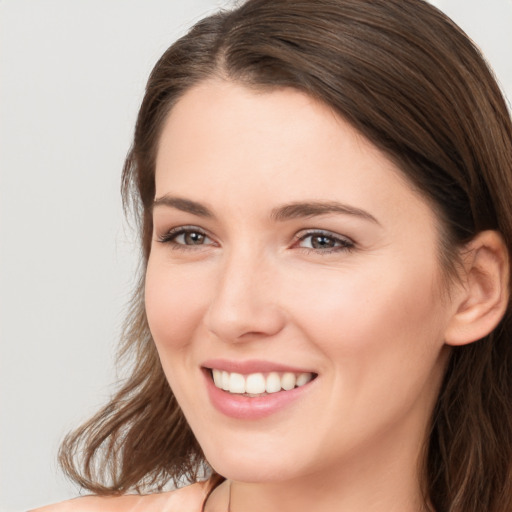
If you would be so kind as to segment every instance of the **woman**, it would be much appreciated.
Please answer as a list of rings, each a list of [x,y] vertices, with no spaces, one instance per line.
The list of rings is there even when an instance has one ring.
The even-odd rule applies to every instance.
[[[236,9],[205,18],[163,55],[150,76],[123,176],[124,197],[140,217],[144,270],[125,332],[123,354],[133,356],[133,375],[100,413],[64,441],[60,460],[71,477],[98,496],[79,498],[48,510],[275,511],[400,511],[501,512],[512,509],[512,341],[509,292],[512,243],[512,128],[506,105],[481,56],[464,34],[440,12],[421,0],[249,0]],[[168,481],[193,484],[172,492],[159,492]]]

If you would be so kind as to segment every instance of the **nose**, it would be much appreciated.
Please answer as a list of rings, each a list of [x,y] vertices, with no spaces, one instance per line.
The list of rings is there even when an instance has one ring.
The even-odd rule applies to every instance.
[[[207,329],[217,337],[228,342],[241,342],[273,336],[280,332],[285,324],[286,316],[284,311],[277,301],[278,294],[276,272],[271,263],[267,261],[260,255],[246,254],[233,254],[223,263],[216,280],[216,286],[204,319]]]

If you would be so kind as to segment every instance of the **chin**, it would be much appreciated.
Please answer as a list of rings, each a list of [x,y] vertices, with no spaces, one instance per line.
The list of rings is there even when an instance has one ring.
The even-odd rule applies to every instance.
[[[297,457],[291,455],[287,456],[285,452],[275,449],[263,450],[256,444],[250,448],[242,449],[238,446],[232,445],[226,447],[219,444],[210,450],[206,446],[203,450],[206,458],[211,467],[218,473],[228,479],[241,482],[252,483],[278,482],[296,478],[300,472]]]

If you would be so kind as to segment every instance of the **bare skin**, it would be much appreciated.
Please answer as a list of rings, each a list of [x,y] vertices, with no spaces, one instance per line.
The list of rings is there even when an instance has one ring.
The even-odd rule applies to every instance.
[[[209,461],[218,472],[232,480],[232,510],[255,511],[420,511],[422,501],[417,467],[431,410],[437,395],[448,352],[444,334],[455,308],[443,301],[436,218],[428,204],[406,183],[399,170],[380,152],[328,108],[294,90],[257,93],[231,83],[212,80],[188,92],[173,109],[163,131],[157,161],[153,243],[147,272],[146,301],[149,322],[166,375]],[[272,415],[252,422],[228,417],[211,405],[203,380],[202,363],[210,358],[280,362],[304,368],[318,375],[302,398]],[[275,212],[287,204],[312,203],[346,205],[346,210],[276,217]],[[212,215],[185,210],[168,200],[172,196],[203,205]],[[170,240],[167,233],[186,227]]]

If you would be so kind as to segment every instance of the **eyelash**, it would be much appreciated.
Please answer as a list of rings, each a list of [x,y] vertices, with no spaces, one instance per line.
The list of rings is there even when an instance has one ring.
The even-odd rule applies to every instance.
[[[353,250],[356,244],[348,238],[337,235],[327,231],[318,230],[314,230],[294,237],[296,243],[302,242],[310,237],[323,237],[341,245],[325,249],[321,249],[309,247],[299,247],[299,249],[307,253],[311,253],[325,255],[333,253]],[[198,245],[177,243],[176,239],[178,236],[192,233],[199,234],[207,238],[210,238],[206,232],[199,228],[192,226],[181,226],[170,230],[164,234],[158,237],[158,242],[170,245],[173,250],[195,250],[195,248],[206,244],[196,244]]]
[[[323,237],[341,245],[324,249],[305,247],[298,248],[307,253],[311,253],[324,255],[353,250],[355,247],[355,243],[349,238],[331,233],[331,232],[319,230],[313,230],[306,233],[296,236],[295,239],[297,242],[301,242],[311,237]]]
[[[207,238],[210,238],[207,233],[199,228],[192,226],[183,226],[171,229],[164,234],[158,237],[158,242],[170,245],[172,249],[179,250],[193,250],[194,245],[190,245],[178,243],[175,241],[178,236],[186,234],[193,233],[199,234]],[[197,244],[198,246],[204,244]]]

